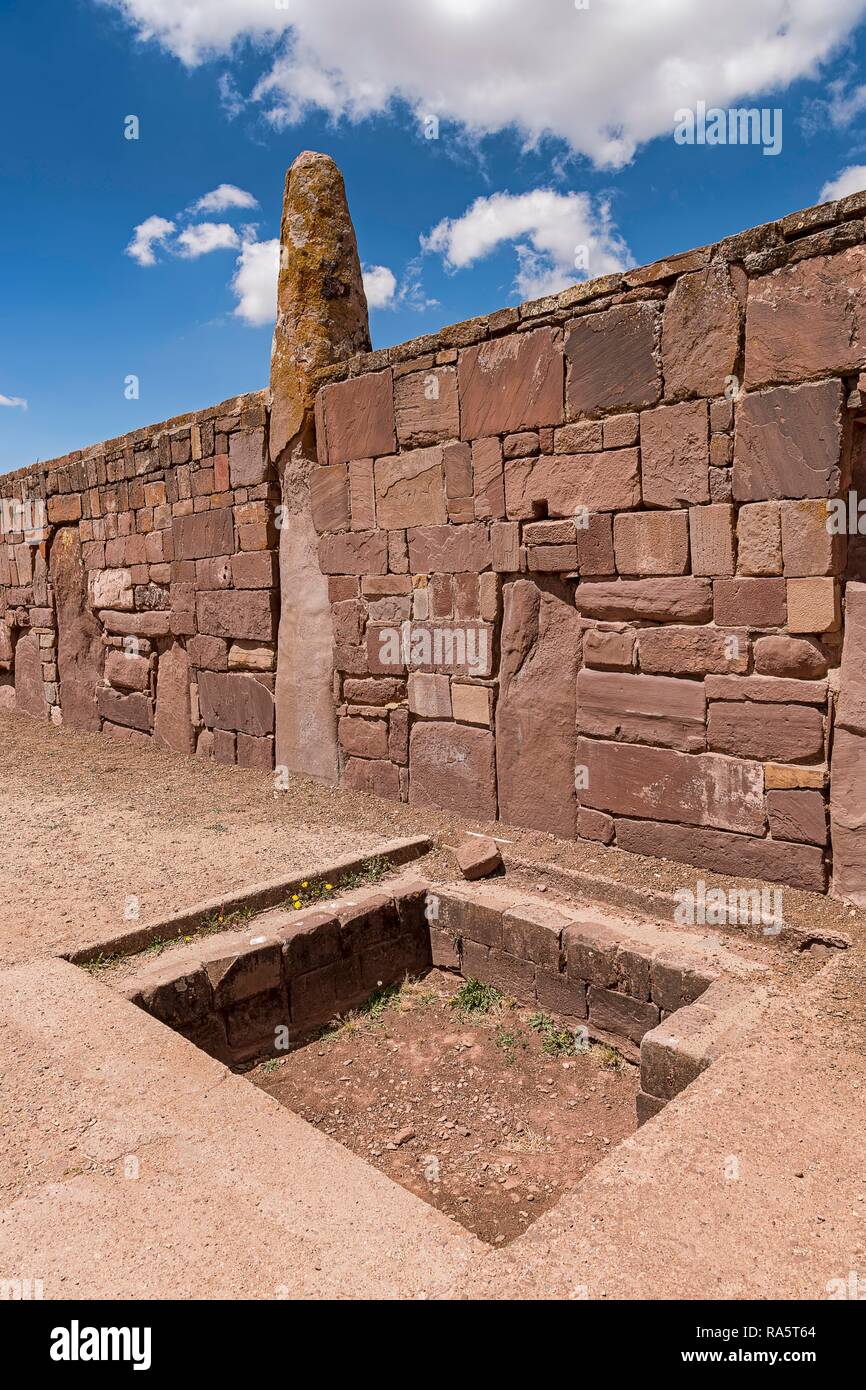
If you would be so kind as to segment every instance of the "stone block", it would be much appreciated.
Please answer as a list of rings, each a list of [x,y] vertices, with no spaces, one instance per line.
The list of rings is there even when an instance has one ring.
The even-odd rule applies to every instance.
[[[453,439],[459,435],[459,414],[456,369],[452,366],[442,366],[405,374],[396,378],[394,384],[394,401],[397,436],[401,446],[415,448]]]
[[[656,507],[675,507],[709,502],[708,410],[705,400],[660,407],[642,413],[640,423],[642,493],[644,505]]]
[[[714,609],[714,623],[722,626],[740,624],[752,628],[784,627],[786,619],[786,582],[780,578],[762,578],[744,577],[732,579],[717,579],[713,585]]]
[[[786,581],[787,593],[787,629],[793,633],[824,633],[838,630],[841,624],[841,605],[839,584],[835,579],[827,577],[790,579]]]
[[[661,397],[661,379],[655,349],[659,310],[650,302],[619,305],[603,312],[585,315],[568,326],[565,343],[565,355],[568,363],[567,410],[569,419],[601,410],[633,410],[652,405]]]
[[[663,321],[661,351],[666,396],[674,399],[681,396],[722,394],[736,369],[740,343],[741,309],[728,266],[719,260],[704,268],[679,277],[666,301]]]
[[[584,668],[579,672],[577,680],[577,728],[580,733],[602,738],[616,738],[631,742],[667,746],[686,752],[699,752],[705,748],[706,697],[700,682],[655,675],[636,675],[601,671]]]
[[[324,442],[327,463],[334,464],[361,458],[373,458],[393,453],[396,445],[395,422],[391,370],[367,374],[324,387],[318,395],[326,439],[319,441],[320,452]]]
[[[700,576],[720,576],[733,575],[735,571],[734,513],[732,505],[723,503],[689,509],[689,530],[692,574]]]
[[[561,423],[563,403],[563,357],[551,329],[543,328],[528,333],[514,334],[468,347],[459,354],[458,371],[461,412],[461,437],[467,440]]]
[[[350,524],[350,515],[348,469],[345,463],[321,466],[313,469],[310,476],[310,505],[314,527],[319,534],[346,530]]]
[[[243,732],[255,736],[272,735],[274,728],[274,704],[272,691],[263,678],[253,674],[225,673],[202,671],[199,675],[199,700],[203,721],[209,728]]]
[[[379,459],[375,465],[376,513],[379,527],[394,529],[446,523],[448,519],[446,508],[441,446],[430,446]]]
[[[683,862],[738,878],[750,877],[785,883],[795,887],[820,893],[825,892],[826,876],[822,850],[816,847],[728,833],[718,829],[662,823],[651,820],[616,819],[617,848],[636,853]]]
[[[638,817],[761,834],[764,826],[763,781],[761,763],[738,757],[722,757],[718,753],[686,754],[672,750],[582,738],[578,740],[576,766],[585,769],[586,786],[580,790],[580,804],[618,816]]]
[[[738,542],[737,569],[740,574],[754,576],[773,576],[782,574],[782,562],[779,502],[770,501],[745,504],[739,508],[737,519],[737,536]]]
[[[646,673],[701,676],[713,673],[744,673],[748,670],[749,656],[749,641],[746,629],[718,629],[714,627],[668,627],[641,629],[638,635],[639,654],[641,670]]]
[[[738,502],[778,498],[822,498],[835,496],[839,490],[842,437],[842,382],[824,381],[792,387],[783,386],[757,394],[748,394],[738,403],[733,470],[733,496]]]
[[[483,821],[494,821],[497,815],[495,754],[493,736],[489,731],[469,726],[433,721],[416,724],[410,733],[410,773],[409,800],[411,805],[419,807],[436,807]]]
[[[585,617],[611,621],[645,620],[663,623],[703,623],[711,620],[713,611],[712,588],[708,579],[686,578],[623,580],[612,582],[580,581],[575,594],[575,605],[578,613]]]
[[[613,523],[614,549],[617,569],[620,574],[633,576],[654,575],[683,575],[689,572],[689,515],[684,511],[648,511],[644,512],[626,512],[615,515]]]
[[[636,1000],[627,995],[590,985],[587,991],[588,1013],[590,1025],[609,1035],[625,1037],[638,1046],[646,1033],[657,1025],[660,1017],[658,1007],[654,1004]]]
[[[767,792],[767,803],[770,832],[775,839],[822,845],[827,844],[827,829],[826,806],[822,792],[815,790],[772,790]]]

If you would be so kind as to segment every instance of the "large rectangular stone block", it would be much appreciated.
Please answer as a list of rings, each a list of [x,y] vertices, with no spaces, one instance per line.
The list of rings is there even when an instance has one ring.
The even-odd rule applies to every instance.
[[[824,746],[823,717],[820,709],[797,704],[766,704],[745,701],[741,702],[712,702],[709,707],[707,727],[707,741],[709,748],[736,755],[774,761],[791,762],[816,759],[823,756]]]
[[[175,561],[180,561],[231,555],[235,548],[232,508],[219,508],[215,510],[174,517],[172,521],[172,531]]]
[[[784,883],[810,891],[823,892],[826,886],[826,875],[822,850],[817,847],[729,833],[716,829],[685,825],[666,824],[651,820],[618,819],[616,823],[617,844],[619,848],[639,854],[670,859],[741,878],[755,878]]]
[[[362,458],[372,458],[393,453],[396,445],[395,424],[391,369],[381,372],[372,373],[324,387],[319,394],[320,416],[324,424],[324,440],[319,439],[320,462],[334,464]],[[321,457],[324,444],[325,457]]]
[[[642,576],[681,575],[689,573],[689,515],[685,510],[664,511],[624,512],[614,517],[613,528],[614,546],[617,570],[621,575]]]
[[[576,320],[568,329],[565,344],[565,354],[568,364],[567,403],[569,420],[601,410],[621,409],[632,410],[652,405],[661,397],[661,377],[654,349],[659,315],[655,304],[647,302],[616,306],[601,313],[587,315]]]
[[[270,735],[274,728],[274,700],[270,688],[254,674],[223,673],[202,670],[199,674],[199,701],[203,720],[209,728],[237,731],[256,736]]]
[[[410,570],[413,574],[476,573],[490,567],[492,556],[489,527],[481,522],[472,524],[452,526],[423,526],[412,529],[408,532]]]
[[[683,578],[580,582],[574,595],[577,612],[586,617],[617,621],[644,620],[667,623],[706,623],[712,619],[712,587],[707,579]]]
[[[470,726],[434,721],[414,725],[410,737],[410,768],[409,801],[412,806],[437,807],[486,822],[495,820],[497,812],[495,755],[493,735],[487,730]]]
[[[749,639],[746,629],[729,629],[669,626],[665,627],[640,629],[638,636],[641,671],[648,673],[665,673],[673,675],[706,675],[710,673],[746,673],[749,663]]]
[[[705,722],[706,700],[702,683],[654,675],[635,675],[588,669],[579,671],[577,683],[577,726],[580,733],[611,739],[619,738],[629,742],[662,745],[684,751],[702,751],[706,746]]]
[[[626,510],[640,505],[639,456],[636,447],[582,454],[558,454],[508,460],[505,464],[505,493],[507,514],[511,519],[529,520],[546,510],[548,516],[573,518],[580,508],[593,512]]]
[[[266,590],[240,590],[236,591],[217,591],[198,593],[196,600],[196,619],[199,632],[216,637],[269,641],[274,639],[276,596]]]
[[[668,406],[662,406],[642,413],[640,419],[642,492],[645,505],[656,507],[673,507],[710,502],[709,481],[708,408],[705,399]]]
[[[760,834],[764,826],[763,775],[760,763],[714,753],[684,754],[673,750],[579,738],[577,746],[577,769],[585,769],[585,786],[579,790],[581,804],[619,816],[639,817]]]
[[[733,471],[733,497],[738,501],[784,498],[821,498],[837,496],[841,477],[842,419],[842,384],[838,379],[747,394],[737,405]]]
[[[545,328],[528,333],[514,334],[466,348],[460,353],[458,371],[461,413],[461,437],[465,440],[558,424],[562,421],[564,368],[562,353],[555,341],[552,330]]]
[[[833,256],[807,258],[750,282],[747,307],[745,383],[749,390],[767,383],[789,383],[824,374],[840,374],[862,370],[866,348],[866,246],[853,246]]]
[[[456,369],[452,366],[440,366],[405,374],[394,379],[394,396],[397,435],[401,445],[411,447],[424,446],[455,438],[459,435],[459,413]]]
[[[388,529],[395,529],[447,523],[448,519],[446,508],[441,446],[430,446],[379,459],[375,465],[376,511],[378,526]]]

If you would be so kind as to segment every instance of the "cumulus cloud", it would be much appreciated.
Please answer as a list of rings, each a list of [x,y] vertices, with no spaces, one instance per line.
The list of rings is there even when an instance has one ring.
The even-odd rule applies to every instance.
[[[155,247],[166,243],[167,239],[175,232],[176,226],[174,222],[153,214],[134,228],[134,232],[131,240],[125,249],[125,253],[143,267],[151,266],[156,263]]]
[[[254,241],[245,243],[238,258],[236,272],[231,283],[231,288],[237,301],[233,314],[250,326],[261,326],[276,321],[277,289],[280,255],[280,246],[278,238],[262,242]]]
[[[394,307],[397,288],[397,280],[390,268],[381,265],[367,266],[363,271],[363,283],[369,309],[389,308]]]
[[[28,408],[28,403],[26,399],[18,397],[12,397],[0,394],[0,407],[17,408],[26,411]]]
[[[217,250],[235,249],[241,244],[239,235],[231,225],[224,223],[203,222],[186,227],[178,236],[176,245],[178,254],[188,259],[194,259]]]
[[[544,188],[518,195],[502,192],[476,199],[461,217],[441,220],[422,241],[423,250],[440,254],[447,268],[453,271],[468,267],[506,243],[514,243],[518,264],[513,289],[523,300],[557,292],[576,281],[617,271],[632,261],[627,247],[611,222],[609,205],[604,200],[594,203],[587,193],[562,193]]]
[[[708,22],[707,5],[688,0],[610,0],[581,9],[562,0],[431,0],[411,5],[404,0],[293,0],[289,10],[279,10],[268,0],[102,0],[122,12],[141,38],[155,40],[189,66],[230,54],[242,39],[271,50],[254,93],[276,125],[296,122],[314,110],[355,120],[386,111],[394,100],[405,101],[418,117],[430,113],[477,136],[514,127],[528,144],[553,134],[603,167],[620,167],[629,161],[640,143],[671,132],[675,110],[703,101],[722,107],[759,94],[782,90],[801,77],[813,77],[866,11],[866,0],[727,0],[718,22]]]
[[[850,165],[843,169],[836,178],[825,183],[821,189],[819,195],[819,202],[839,199],[866,189],[866,165]]]
[[[221,212],[234,209],[249,209],[258,207],[258,201],[252,194],[231,184],[224,183],[197,200],[192,206],[191,211],[195,213],[210,213]]]

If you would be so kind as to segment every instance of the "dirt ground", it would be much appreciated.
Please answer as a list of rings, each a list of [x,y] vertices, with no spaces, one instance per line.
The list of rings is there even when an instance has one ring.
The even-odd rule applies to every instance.
[[[271,774],[129,746],[98,735],[53,729],[22,715],[0,715],[0,835],[5,873],[0,876],[0,962],[12,963],[102,942],[128,927],[123,915],[128,896],[138,897],[141,926],[207,898],[276,876],[309,869],[351,851],[372,852],[381,841],[415,833],[432,835],[438,849],[422,865],[426,877],[447,879],[455,876],[453,849],[469,831],[489,833],[501,840],[504,853],[667,893],[703,878],[709,886],[753,886],[754,880],[735,880],[668,861],[660,861],[501,824],[487,824],[439,811],[408,806],[295,776],[285,791],[275,792]],[[784,888],[784,919],[807,928],[846,933],[854,942],[866,943],[866,914],[828,898]]]
[[[461,981],[434,970],[421,981],[407,984],[285,1058],[262,1063],[248,1074],[253,1083],[375,1167],[491,1244],[503,1246],[516,1237],[572,1187],[623,1138],[634,1132],[638,1070],[604,1047],[576,1050],[573,1036],[548,1017],[499,1002],[485,1012],[463,1012],[451,1003]]]

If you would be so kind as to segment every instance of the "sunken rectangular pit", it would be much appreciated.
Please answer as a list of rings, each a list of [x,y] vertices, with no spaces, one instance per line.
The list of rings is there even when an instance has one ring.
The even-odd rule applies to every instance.
[[[576,907],[512,888],[503,879],[477,884],[434,884],[406,875],[320,903],[266,912],[239,929],[193,938],[152,957],[129,958],[109,973],[110,982],[135,1004],[235,1070],[394,1178],[494,1244],[510,1240],[582,1178],[593,1164],[694,1080],[741,1030],[762,999],[766,967],[711,938]]]

